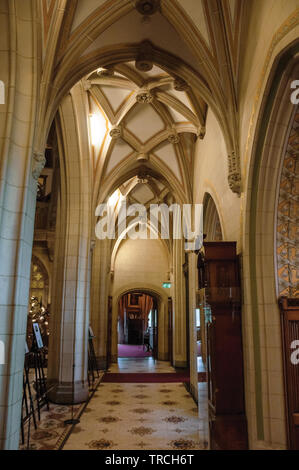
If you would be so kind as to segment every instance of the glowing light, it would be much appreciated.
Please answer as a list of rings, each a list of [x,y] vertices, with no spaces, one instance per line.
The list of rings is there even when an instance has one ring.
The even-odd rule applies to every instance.
[[[108,201],[108,205],[111,207],[115,207],[119,199],[120,195],[119,190],[116,190],[110,197]]]
[[[90,114],[90,123],[91,141],[93,146],[100,146],[105,135],[107,129],[106,128],[106,123],[104,118],[102,115],[93,113],[95,114]]]
[[[168,282],[164,282],[162,285],[163,288],[169,288],[167,289],[171,288],[171,282],[167,281]]]

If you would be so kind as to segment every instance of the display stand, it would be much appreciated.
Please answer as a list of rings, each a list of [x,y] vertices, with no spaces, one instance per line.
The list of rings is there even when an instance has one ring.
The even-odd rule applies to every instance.
[[[43,364],[44,360],[43,355],[43,348],[44,348],[38,324],[33,322],[33,333],[34,331],[32,347],[31,351],[33,359],[33,364],[35,377],[36,393],[36,397],[38,417],[40,422],[40,413],[42,408],[46,405],[49,411],[49,401],[47,395],[46,379],[45,377]]]
[[[93,342],[93,338],[95,337],[91,328],[90,326],[89,329],[88,350],[88,381],[89,387],[94,384],[95,380],[95,373],[97,374],[97,378],[99,378],[99,373],[95,352]]]
[[[28,446],[29,448],[30,434],[30,427],[31,415],[33,419],[34,428],[37,429],[36,417],[35,414],[34,401],[32,395],[30,380],[29,374],[30,366],[30,353],[26,351],[25,356],[23,379],[23,395],[22,400],[21,423],[21,431],[22,445],[25,441],[24,425],[28,420],[28,437],[27,435]],[[25,416],[24,413],[24,407],[25,409]]]

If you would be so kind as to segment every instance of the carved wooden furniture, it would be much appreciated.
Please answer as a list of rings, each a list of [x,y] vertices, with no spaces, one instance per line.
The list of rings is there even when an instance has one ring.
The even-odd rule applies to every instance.
[[[288,437],[288,446],[290,450],[299,450],[299,361],[299,298],[288,298],[282,297],[279,301],[280,306],[283,344],[284,376],[286,399],[287,433]]]
[[[243,450],[248,448],[247,425],[245,414],[242,341],[241,318],[240,283],[239,267],[235,242],[204,242],[204,268],[199,276],[204,276],[205,289],[201,296],[201,308],[204,309],[207,356],[206,364],[208,376],[208,396],[210,439],[211,449],[232,450]]]

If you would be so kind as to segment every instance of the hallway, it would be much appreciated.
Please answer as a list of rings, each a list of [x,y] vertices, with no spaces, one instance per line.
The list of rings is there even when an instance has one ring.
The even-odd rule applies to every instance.
[[[115,382],[101,382],[97,390],[80,419],[80,424],[76,426],[65,445],[64,450],[82,449],[87,450],[169,450],[173,449],[182,450],[204,449],[204,443],[200,439],[198,427],[198,409],[191,396],[187,391],[184,384],[179,382],[175,383],[121,383]],[[121,359],[110,368],[110,373],[122,375],[129,373],[146,373],[156,381],[158,380],[156,374],[176,373],[169,363],[155,361],[151,358],[135,359]]]

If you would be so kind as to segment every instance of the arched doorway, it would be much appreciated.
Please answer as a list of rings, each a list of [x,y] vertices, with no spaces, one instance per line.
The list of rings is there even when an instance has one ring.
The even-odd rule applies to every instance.
[[[138,291],[123,294],[119,301],[118,322],[118,357],[157,357],[158,349],[158,304],[155,297],[147,293]]]

